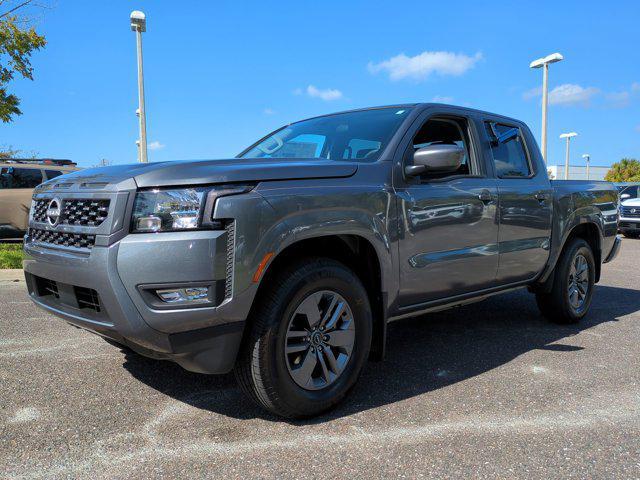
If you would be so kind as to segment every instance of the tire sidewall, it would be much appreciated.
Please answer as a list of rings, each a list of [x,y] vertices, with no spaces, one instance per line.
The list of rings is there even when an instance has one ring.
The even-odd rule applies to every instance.
[[[588,313],[590,306],[592,300],[595,282],[595,261],[592,250],[585,241],[579,240],[572,245],[563,261],[559,282],[561,289],[560,293],[564,309],[567,316],[577,321],[582,318]],[[588,265],[589,275],[588,291],[584,304],[577,311],[571,304],[568,290],[570,269],[577,255],[582,255],[586,260]]]
[[[336,264],[316,269],[297,278],[292,282],[288,282],[283,289],[279,308],[272,310],[273,317],[269,319],[269,334],[265,337],[269,370],[269,375],[274,381],[274,386],[278,391],[278,397],[287,404],[288,408],[297,412],[301,415],[311,415],[331,407],[340,401],[354,385],[369,353],[372,333],[372,317],[370,304],[366,291],[359,280],[349,269]],[[328,386],[319,390],[306,390],[295,383],[287,368],[285,351],[286,335],[290,319],[298,306],[307,296],[322,290],[331,290],[340,294],[348,303],[354,318],[355,330],[355,344],[347,365],[338,378]]]

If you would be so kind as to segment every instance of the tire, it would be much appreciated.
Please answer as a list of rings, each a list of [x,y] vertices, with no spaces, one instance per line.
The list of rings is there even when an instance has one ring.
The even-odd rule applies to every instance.
[[[536,299],[539,309],[546,318],[557,323],[564,324],[578,323],[588,312],[592,298],[595,281],[595,262],[593,253],[588,243],[582,239],[574,238],[566,247],[554,271],[553,287],[549,293],[536,293]],[[587,267],[584,274],[576,276],[573,267],[578,263]],[[570,286],[574,293],[570,296]],[[576,277],[576,281],[572,282],[573,277]]]
[[[372,335],[372,312],[366,291],[358,277],[344,265],[331,259],[316,258],[301,260],[266,279],[268,290],[262,292],[249,318],[248,329],[234,369],[235,375],[241,388],[255,403],[277,415],[288,418],[302,418],[314,416],[333,408],[344,398],[355,384],[368,357]],[[322,319],[312,327],[315,310]],[[318,329],[327,315],[329,315],[324,332]],[[348,341],[352,347],[329,345]],[[303,381],[310,369],[308,382]],[[291,353],[295,348],[301,351]],[[331,364],[330,355],[335,360]]]

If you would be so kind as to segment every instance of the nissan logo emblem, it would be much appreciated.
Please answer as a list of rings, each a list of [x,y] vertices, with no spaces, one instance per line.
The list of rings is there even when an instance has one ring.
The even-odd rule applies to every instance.
[[[46,212],[46,218],[48,223],[53,227],[57,226],[60,219],[61,213],[61,200],[57,198],[53,198],[49,203]]]

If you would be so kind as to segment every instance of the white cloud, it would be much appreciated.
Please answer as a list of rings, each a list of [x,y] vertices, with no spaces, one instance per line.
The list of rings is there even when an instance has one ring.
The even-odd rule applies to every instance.
[[[618,108],[622,108],[628,106],[630,101],[631,96],[629,92],[625,91],[619,92],[613,92],[606,95],[607,100],[610,102],[611,106]]]
[[[409,57],[403,53],[378,63],[369,62],[368,67],[369,72],[373,74],[381,72],[387,72],[391,80],[411,79],[417,81],[426,79],[433,74],[457,76],[461,75],[473,67],[478,61],[482,59],[482,54],[479,52],[472,56],[443,51],[426,51],[412,57]]]
[[[542,95],[542,88],[543,87],[539,86],[526,91],[522,94],[523,99],[525,100],[529,100],[531,99]]]
[[[270,108],[265,108],[263,111],[264,114],[267,115],[273,115],[277,113],[276,111]]]
[[[309,85],[305,91],[308,96],[314,98],[319,98],[325,101],[330,101],[339,99],[343,97],[343,94],[340,90],[327,88],[328,89],[319,89],[313,85]],[[295,95],[302,95],[302,90],[297,88],[294,92]]]
[[[552,105],[565,105],[563,106],[579,105],[588,106],[592,97],[600,92],[596,87],[585,87],[575,84],[563,84],[550,91],[549,96],[549,103]]]
[[[433,102],[440,103],[453,103],[454,101],[454,97],[448,96],[435,95],[432,99]]]
[[[634,82],[631,86],[631,91],[634,92],[640,92],[640,82]]]
[[[147,148],[150,150],[158,150],[163,149],[166,145],[161,143],[158,141],[153,141],[149,143],[148,142]]]

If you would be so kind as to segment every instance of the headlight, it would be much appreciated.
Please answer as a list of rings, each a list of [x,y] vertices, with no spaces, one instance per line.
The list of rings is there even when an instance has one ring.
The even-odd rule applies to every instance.
[[[133,210],[131,231],[135,233],[140,233],[191,230],[202,228],[205,206],[210,207],[205,210],[211,215],[216,199],[221,196],[232,195],[249,191],[253,187],[241,186],[222,186],[218,187],[202,187],[179,189],[157,189],[138,192],[136,196]],[[204,220],[209,224],[211,219]]]

